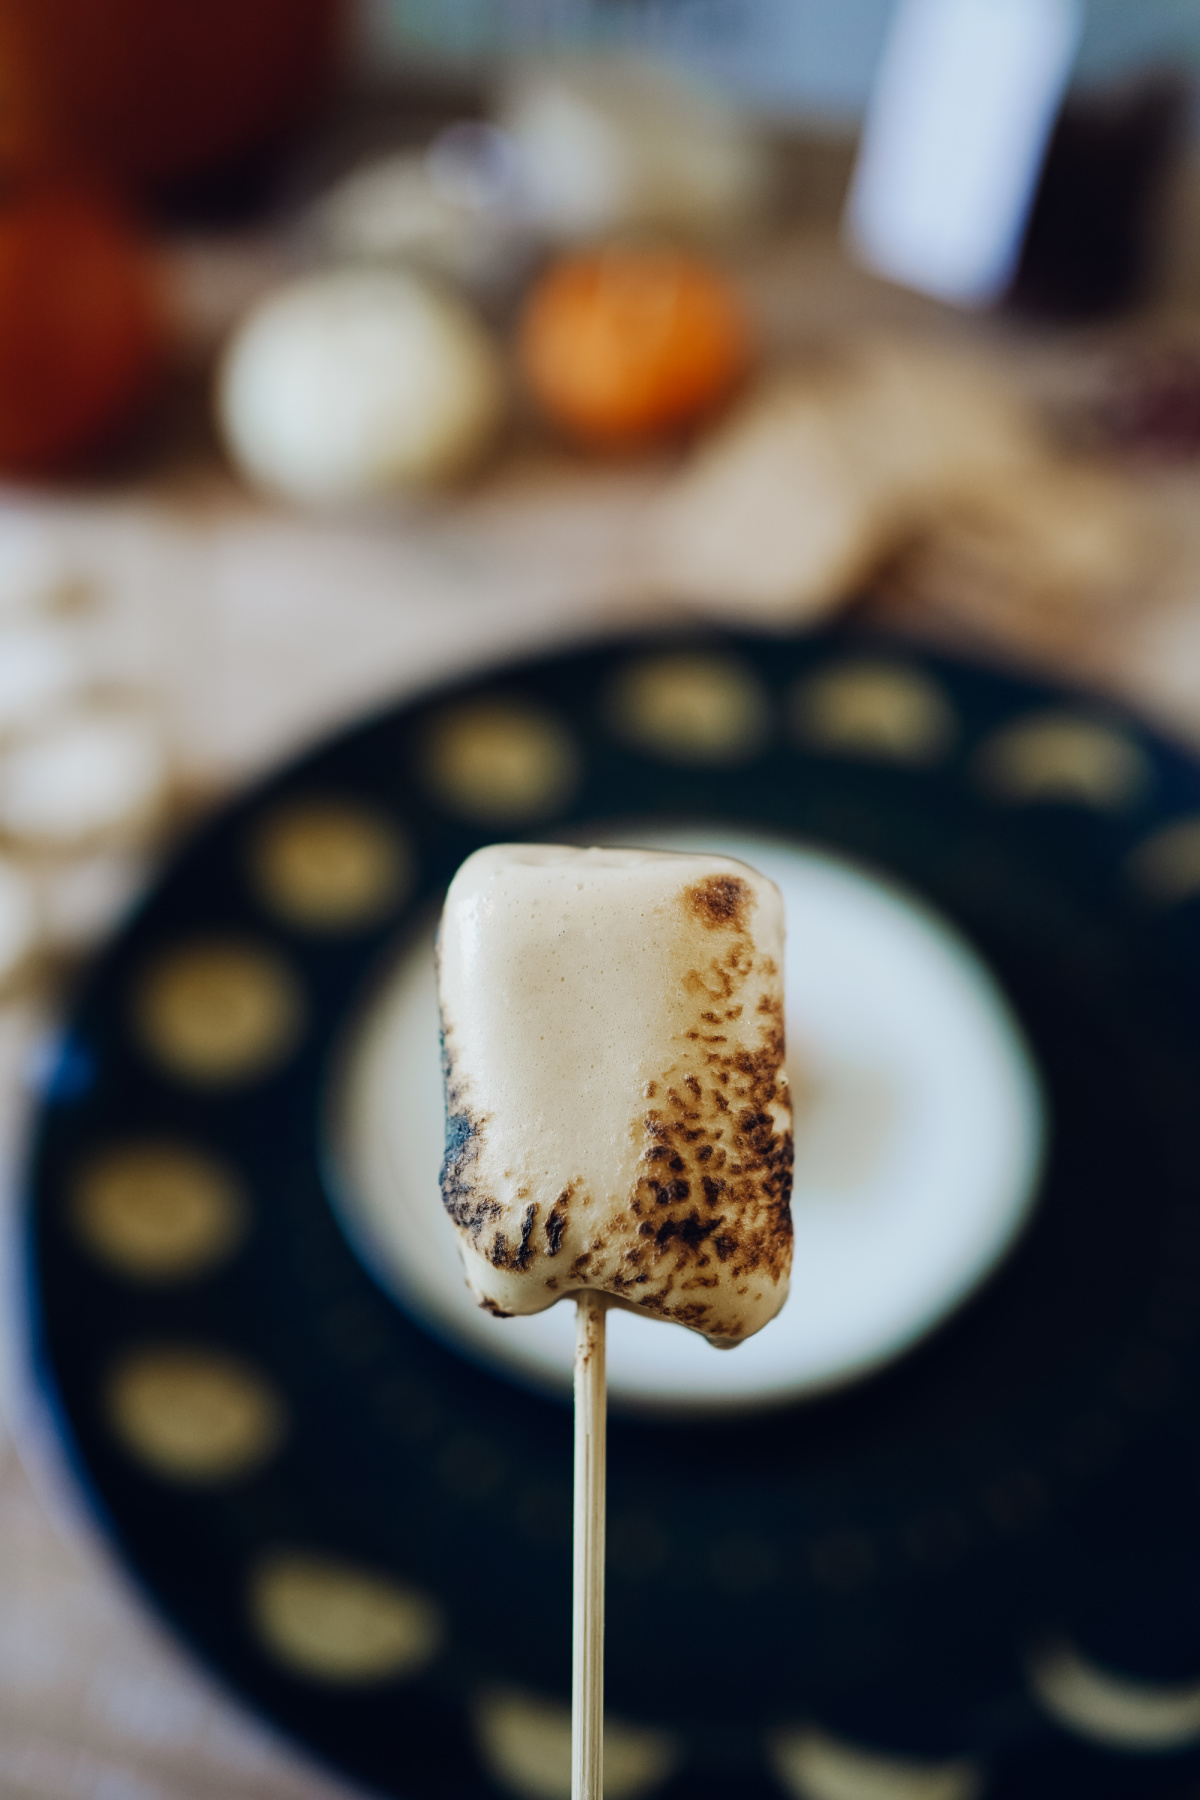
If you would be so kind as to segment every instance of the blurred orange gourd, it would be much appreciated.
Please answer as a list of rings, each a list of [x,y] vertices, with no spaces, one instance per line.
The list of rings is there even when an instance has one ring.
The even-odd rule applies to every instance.
[[[300,119],[335,67],[344,0],[0,0],[0,165],[10,168],[73,168],[135,188],[154,187],[221,169],[270,146]]]
[[[40,184],[0,198],[0,473],[38,472],[70,463],[101,445],[137,409],[159,364],[162,336],[155,288],[142,240],[120,211],[104,199],[67,187]]]
[[[724,279],[700,258],[672,250],[611,248],[566,258],[551,268],[536,286],[525,307],[519,334],[519,356],[530,389],[550,419],[581,443],[607,449],[633,448],[680,433],[723,402],[744,376],[751,358],[751,332],[739,299]]]

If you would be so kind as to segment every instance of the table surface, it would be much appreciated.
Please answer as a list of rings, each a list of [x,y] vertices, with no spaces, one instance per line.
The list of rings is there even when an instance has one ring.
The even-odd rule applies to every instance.
[[[499,655],[653,622],[629,547],[666,471],[662,463],[590,468],[537,443],[517,444],[466,495],[392,515],[353,520],[300,518],[247,496],[223,469],[202,428],[194,383],[181,376],[178,412],[105,481],[71,488],[0,490],[0,531],[40,534],[83,586],[87,650],[104,679],[134,687],[160,711],[185,812],[195,810],[369,706]],[[43,1431],[24,1380],[12,1235],[32,1059],[54,1016],[55,986],[41,981],[0,1003],[0,1172],[8,1221],[3,1374],[10,1430],[0,1437],[0,1792],[18,1800],[308,1800],[349,1791],[245,1714],[164,1630],[109,1553]],[[1200,464],[1140,479],[1184,546],[1153,596],[1117,613],[1044,632],[1028,620],[964,624],[911,607],[891,623],[933,642],[969,648],[1100,688],[1200,746]],[[1106,340],[1094,331],[1037,331],[1000,320],[964,320],[849,270],[828,231],[804,229],[746,256],[741,272],[768,346],[780,354],[825,332],[888,323],[987,343],[1035,391],[1069,390]],[[176,245],[169,266],[198,351],[279,263],[272,245],[233,239]]]

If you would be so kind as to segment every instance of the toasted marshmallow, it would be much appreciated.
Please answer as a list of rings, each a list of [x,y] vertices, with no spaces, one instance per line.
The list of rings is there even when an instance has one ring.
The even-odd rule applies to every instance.
[[[740,861],[715,855],[536,845],[496,845],[469,856],[450,885],[438,940],[447,1118],[441,1195],[457,1231],[469,1286],[483,1307],[500,1316],[535,1313],[582,1289],[599,1291],[639,1311],[692,1328],[723,1348],[735,1345],[773,1319],[786,1298],[791,1259],[792,1117],[784,1060],[783,981],[784,905],[776,885]]]

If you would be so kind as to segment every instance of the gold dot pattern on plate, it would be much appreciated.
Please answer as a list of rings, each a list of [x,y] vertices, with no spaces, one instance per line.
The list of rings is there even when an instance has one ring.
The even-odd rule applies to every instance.
[[[258,1078],[284,1062],[300,1040],[304,1019],[304,1003],[298,980],[278,957],[255,944],[231,940],[190,943],[162,955],[144,974],[135,995],[134,1015],[139,1037],[148,1051],[173,1074],[193,1084],[219,1086]]]
[[[1200,817],[1178,821],[1154,834],[1135,850],[1128,862],[1129,876],[1148,898],[1165,905],[1175,904],[1200,894]]]
[[[569,1707],[513,1689],[495,1689],[481,1695],[474,1708],[475,1728],[481,1754],[494,1779],[524,1800],[571,1800],[571,1719]],[[604,1800],[634,1800],[650,1794],[670,1776],[679,1758],[673,1739],[663,1731],[633,1725],[606,1716],[604,1732]]]
[[[941,1762],[920,1761],[846,1743],[812,1726],[778,1734],[770,1745],[772,1762],[783,1788],[798,1800],[976,1800],[984,1791],[984,1773],[978,1765],[965,1759]]]
[[[265,1558],[251,1575],[249,1600],[251,1621],[261,1642],[279,1662],[298,1674],[337,1686],[366,1685],[413,1677],[435,1657],[445,1637],[441,1613],[432,1599],[381,1574],[352,1564],[310,1554],[279,1552]]]
[[[69,1199],[69,1215],[76,1235],[99,1261],[135,1282],[150,1284],[168,1283],[196,1277],[223,1263],[235,1250],[246,1232],[250,1212],[238,1178],[214,1160],[178,1144],[150,1142],[113,1146],[94,1154],[75,1177]]]
[[[462,817],[484,825],[513,825],[550,816],[570,799],[579,779],[579,756],[569,734],[552,715],[528,703],[497,699],[471,702],[442,711],[428,727],[421,752],[421,769],[426,785],[443,805]]]
[[[250,870],[255,887],[269,909],[287,923],[308,931],[333,933],[365,927],[381,919],[408,894],[411,884],[412,856],[399,831],[384,818],[360,804],[329,799],[313,799],[284,805],[260,822],[250,845]]]
[[[752,672],[734,659],[706,654],[680,652],[642,658],[623,670],[611,688],[608,710],[613,727],[624,740],[667,761],[691,766],[733,764],[751,759],[763,745],[769,729],[769,705],[763,689]]]
[[[799,683],[793,693],[791,719],[794,735],[801,744],[839,755],[921,766],[933,764],[949,752],[957,735],[957,722],[953,709],[937,684],[922,672],[889,664],[861,662],[828,669]]]
[[[1039,1703],[1062,1727],[1091,1742],[1127,1752],[1165,1753],[1200,1741],[1200,1681],[1181,1684],[1151,1683],[1119,1675],[1088,1660],[1067,1642],[1046,1645],[1032,1658],[1029,1667],[1030,1684]]]
[[[1118,810],[1133,803],[1149,785],[1150,769],[1146,756],[1132,739],[1115,727],[1071,714],[1049,713],[1031,716],[1004,728],[984,743],[974,765],[981,783],[998,799],[1014,803],[1073,803],[1101,810]]]
[[[213,1485],[243,1477],[267,1463],[282,1443],[288,1426],[285,1405],[265,1377],[241,1361],[215,1348],[151,1345],[127,1355],[111,1374],[106,1389],[106,1414],[120,1442],[139,1462],[160,1476],[182,1484]]]

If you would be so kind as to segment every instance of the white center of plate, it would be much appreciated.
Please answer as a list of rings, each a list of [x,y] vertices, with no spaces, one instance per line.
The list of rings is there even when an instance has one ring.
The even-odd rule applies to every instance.
[[[787,908],[786,1019],[789,1069],[797,1102],[794,1268],[789,1298],[778,1320],[734,1352],[716,1352],[695,1333],[619,1310],[608,1315],[608,1376],[613,1402],[656,1409],[733,1408],[782,1402],[843,1384],[888,1362],[940,1322],[995,1268],[1024,1225],[1034,1196],[1044,1136],[1044,1107],[1028,1048],[995,982],[963,939],[927,905],[853,864],[798,844],[723,829],[636,829],[604,841],[722,852],[746,860],[779,883]],[[562,1303],[536,1316],[497,1321],[476,1307],[464,1283],[452,1228],[437,1192],[444,1122],[432,922],[408,946],[361,1021],[342,1072],[335,1117],[338,1200],[344,1226],[363,1260],[409,1312],[464,1353],[526,1383],[561,1392],[570,1388],[575,1309]]]

